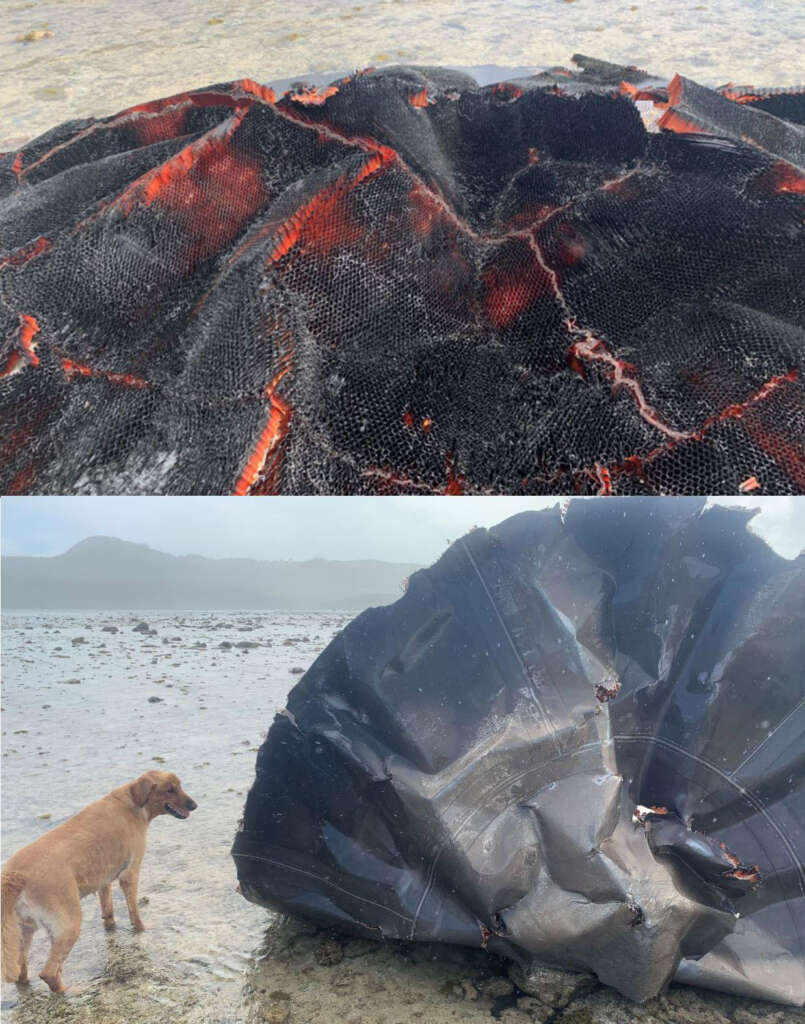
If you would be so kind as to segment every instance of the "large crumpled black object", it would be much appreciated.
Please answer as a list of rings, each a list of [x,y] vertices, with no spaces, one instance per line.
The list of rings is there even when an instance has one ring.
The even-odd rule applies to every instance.
[[[578,57],[579,71],[560,69],[481,87],[465,73],[445,69],[396,67],[359,72],[321,88],[298,86],[283,95],[247,79],[147,102],[110,117],[67,122],[0,159],[0,482],[3,493],[676,493],[805,493],[805,318],[803,313],[805,94],[734,87],[712,90],[677,76],[669,83],[638,70]],[[657,133],[644,128],[640,106],[662,113]]]
[[[805,999],[805,744],[805,555],[786,561],[745,528],[750,513],[683,498],[582,502],[518,515],[489,530],[477,529],[453,544],[431,568],[417,572],[396,604],[365,610],[334,639],[294,688],[257,754],[256,774],[232,851],[245,898],[366,937],[445,942],[488,949],[514,959],[588,970],[635,1001],[652,997],[671,980],[792,1004]]]

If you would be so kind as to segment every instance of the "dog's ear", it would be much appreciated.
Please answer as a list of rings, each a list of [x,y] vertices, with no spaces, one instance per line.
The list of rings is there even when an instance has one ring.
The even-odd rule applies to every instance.
[[[154,772],[147,772],[130,784],[129,791],[132,799],[136,806],[141,807],[145,805],[156,786],[158,781]]]

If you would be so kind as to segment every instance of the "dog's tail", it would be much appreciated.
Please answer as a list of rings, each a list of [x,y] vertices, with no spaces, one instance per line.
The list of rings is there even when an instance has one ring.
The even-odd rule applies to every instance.
[[[21,944],[22,940],[20,919],[15,910],[16,903],[25,886],[25,879],[21,873],[14,871],[3,873],[0,883],[0,916],[2,939],[2,977],[4,981],[15,982],[19,979],[21,964]]]

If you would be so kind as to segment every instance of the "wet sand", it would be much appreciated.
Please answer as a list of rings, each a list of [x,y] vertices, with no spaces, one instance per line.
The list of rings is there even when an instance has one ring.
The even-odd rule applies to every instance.
[[[279,614],[255,613],[4,615],[3,620],[2,859],[107,791],[153,767],[174,770],[199,806],[187,822],[162,815],[152,823],[141,877],[142,915],[148,929],[142,936],[132,933],[120,890],[115,891],[117,931],[108,937],[103,930],[95,897],[83,901],[82,933],[67,962],[64,978],[80,992],[126,980],[118,994],[142,1001],[144,1007],[180,1009],[188,987],[201,994],[205,1015],[219,1001],[225,1006],[237,998],[245,970],[267,924],[267,912],[246,902],[235,890],[236,874],[229,850],[253,775],[256,749],[299,675],[350,614]],[[40,931],[33,942],[31,975],[35,978],[44,961],[48,941]],[[4,1006],[17,1000],[15,986],[3,986]],[[153,635],[133,631],[141,621],[157,632]],[[37,979],[32,992],[46,994],[45,985]]]
[[[110,957],[110,974],[82,996],[57,999],[42,995],[31,996],[8,1017],[17,1024],[49,1024],[56,1021],[152,1024],[363,1024],[501,1024],[786,1024],[803,1018],[798,1012],[674,986],[669,993],[638,1007],[630,1004],[584,975],[544,971],[537,995],[518,989],[503,964],[479,951],[398,943],[379,945],[365,940],[340,938],[286,918],[269,926],[245,973],[243,986],[237,995],[205,992],[201,1001],[192,980],[179,984],[168,972],[136,955]]]
[[[346,613],[279,614],[262,612],[163,614],[7,614],[3,621],[3,858],[102,793],[151,766],[173,768],[200,806],[186,823],[162,816],[153,822],[140,887],[145,933],[132,933],[120,892],[115,892],[117,930],[105,933],[94,896],[85,899],[83,932],[66,965],[67,997],[53,997],[36,975],[44,960],[47,939],[38,934],[31,955],[33,983],[28,989],[3,984],[3,1019],[10,1024],[47,1024],[58,1021],[147,1024],[330,1024],[388,1024],[502,1021],[506,1024],[616,1024],[639,1021],[649,1024],[784,1024],[805,1019],[802,1011],[674,986],[668,994],[637,1008],[588,976],[548,970],[531,977],[484,952],[424,944],[376,943],[337,935],[249,904],[235,892],[236,876],[229,849],[253,774],[256,748],[299,674],[350,616]],[[134,631],[141,622],[155,633]]]
[[[661,75],[679,72],[711,86],[731,81],[762,86],[790,85],[801,73],[801,54],[805,32],[805,6],[778,0],[684,0],[661,8],[644,0],[373,0],[315,0],[300,5],[242,0],[175,0],[169,5],[153,0],[12,0],[4,5],[4,24],[0,32],[0,62],[6,70],[0,81],[0,150],[8,149],[70,118],[107,115],[133,104],[212,83],[247,77],[263,82],[314,73],[394,63],[545,66],[568,63],[573,52],[588,53],[614,62],[635,63]]]

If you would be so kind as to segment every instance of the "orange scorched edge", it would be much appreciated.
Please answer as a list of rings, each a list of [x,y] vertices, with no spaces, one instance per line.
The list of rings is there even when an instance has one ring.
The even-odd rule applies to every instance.
[[[372,467],[363,471],[362,476],[375,478],[378,482],[375,493],[382,493],[399,487],[405,488],[409,491],[414,490],[423,491],[438,495],[463,495],[466,481],[465,476],[456,474],[454,453],[451,449],[445,456],[445,467],[447,480],[446,484],[436,485],[429,484],[415,478],[403,476],[392,467]]]
[[[40,361],[36,351],[36,346],[33,339],[40,330],[39,324],[34,317],[26,314],[19,314],[19,323],[18,340],[22,352],[12,351],[9,356],[4,367],[0,371],[0,379],[7,377],[18,369],[24,357],[31,366],[38,366]]]
[[[283,100],[290,101],[307,106],[315,105],[318,106],[323,105],[328,98],[339,92],[339,87],[335,85],[331,85],[323,89],[318,89],[316,86],[305,88],[296,93],[292,93],[290,90],[283,95]]]
[[[36,354],[33,339],[40,331],[39,325],[35,318],[26,314],[20,314],[20,343],[27,356],[30,363],[35,366],[39,364],[39,358]]]
[[[251,105],[255,100],[271,105],[276,103],[276,95],[274,90],[248,79],[240,79],[221,89],[203,89],[178,94],[162,99],[146,102],[127,109],[116,115],[111,124],[124,120],[134,119],[134,125],[139,134],[141,144],[146,145],[169,138],[174,138],[184,133],[184,118],[189,107],[200,108],[222,106],[239,110],[245,105]]]
[[[243,100],[233,95],[239,91],[268,103],[274,103],[276,99],[274,91],[249,79],[242,79],[232,82],[227,91],[227,86],[223,86],[220,90],[206,89],[184,92],[155,100],[147,101],[125,109],[113,116],[113,121],[140,113],[158,113],[168,108],[183,105],[203,106],[218,105],[235,106]]]
[[[772,378],[763,385],[746,401],[728,406],[715,417],[707,421],[722,421],[733,418],[741,418],[748,409],[757,402],[761,401],[785,382],[795,382],[798,378],[798,373],[796,369],[792,369],[785,374],[778,375]],[[707,424],[701,429],[704,430]]]
[[[142,104],[122,113],[105,127],[111,127],[121,121],[129,121],[141,145],[150,145],[160,141],[177,138],[185,134],[186,115],[191,108],[227,107],[238,111],[245,105],[252,105],[256,94],[243,86],[245,81],[233,83],[229,93],[218,90],[203,90],[178,95],[167,100],[160,100]],[[273,103],[273,90],[262,90],[269,95],[255,97]],[[250,83],[256,90],[263,88]]]
[[[253,103],[255,99],[268,104],[275,104],[276,98],[274,91],[249,79],[241,79],[219,89],[204,89],[176,94],[163,98],[149,101],[126,108],[111,117],[93,123],[57,145],[24,169],[22,163],[23,151],[19,152],[12,169],[19,177],[47,161],[53,154],[68,147],[92,133],[112,128],[128,121],[137,132],[142,146],[183,133],[184,115],[188,107],[226,106],[237,109]]]
[[[674,108],[682,102],[684,87],[682,78],[676,73],[667,86],[668,97],[667,108],[656,125],[661,129],[678,133],[704,132],[705,130],[702,126],[686,117]]]
[[[756,883],[760,881],[759,867],[756,865],[747,866],[742,864],[739,857],[732,853],[723,842],[719,842],[719,846],[732,866],[732,869],[725,872],[723,876]]]
[[[226,144],[239,126],[256,99],[265,104],[276,104],[276,95],[273,89],[259,84],[250,79],[242,79],[231,84],[232,93],[217,92],[180,94],[172,98],[174,102],[190,102],[196,105],[207,105],[223,103],[234,107],[232,116],[181,150],[156,169],[147,172],[128,187],[118,200],[129,211],[131,199],[140,188],[144,202],[148,206],[164,188],[178,178],[185,175],[203,155]],[[157,105],[145,104],[130,109],[124,114],[154,112],[168,105],[168,101],[157,101]]]
[[[324,251],[340,242],[355,240],[348,236],[346,217],[338,217],[338,206],[345,192],[344,188],[338,188],[340,180],[334,186],[319,192],[304,206],[295,212],[279,229],[279,239],[269,257],[269,262],[277,262],[295,248],[304,234],[314,248]]]
[[[431,103],[436,102],[433,100],[429,100],[428,95],[427,86],[420,91],[409,98],[410,104],[415,107],[422,108],[426,107]]]
[[[0,263],[0,268],[7,266],[17,267],[21,266],[40,255],[52,247],[50,240],[41,235],[36,241],[29,245],[18,250]]]
[[[688,120],[671,107],[669,107],[657,122],[658,127],[664,130],[682,134],[687,133],[701,133],[706,130],[692,120]]]
[[[455,466],[455,452],[449,451],[446,457],[447,483],[444,492],[445,495],[458,496],[463,495],[466,481],[465,477],[456,473]]]
[[[311,200],[295,212],[279,229],[279,240],[269,256],[269,262],[276,262],[293,249],[303,236],[307,247],[325,254],[334,245],[357,241],[365,233],[360,225],[350,225],[346,217],[339,212],[339,205],[348,192],[376,171],[393,163],[397,157],[396,151],[390,147],[379,146],[377,150],[371,153],[351,180],[346,173],[314,195]]]
[[[143,194],[146,205],[149,205],[160,191],[174,180],[186,174],[201,156],[224,145],[239,126],[249,107],[242,107],[232,116],[232,122],[224,132],[213,129],[197,140],[177,153],[153,172],[149,172],[145,177]]]
[[[764,96],[751,93],[738,93],[728,89],[720,90],[720,95],[729,100],[736,103],[741,104],[753,103],[762,101]]]
[[[737,103],[757,103],[774,97],[787,95],[800,96],[805,94],[805,86],[800,86],[757,89],[752,85],[737,86],[732,83],[728,83],[716,91],[725,98]]]
[[[290,405],[276,394],[276,389],[291,367],[287,366],[278,372],[266,388],[265,394],[270,404],[270,413],[265,426],[233,490],[233,496],[246,496],[257,482],[269,455],[283,439],[287,432],[292,412]]]
[[[746,881],[757,885],[761,880],[759,869],[758,865],[754,865],[749,869],[739,868],[735,868],[729,871],[725,872],[725,877],[734,878],[742,881]]]
[[[203,155],[223,148],[240,125],[251,105],[248,103],[240,105],[231,116],[182,149],[160,166],[146,172],[130,184],[113,203],[127,214],[133,210],[141,198],[147,206],[151,204],[159,193],[167,186],[186,175]]]
[[[515,84],[510,82],[500,82],[491,85],[491,94],[498,98],[513,100],[520,98],[523,94],[523,89]]]
[[[260,84],[248,78],[245,78],[233,83],[233,85],[243,90],[243,92],[255,97],[266,104],[276,104],[276,94],[272,88]]]
[[[150,205],[156,196],[162,189],[191,168],[195,162],[199,148],[193,144],[182,150],[160,167],[151,176],[145,185],[143,195],[146,205]]]
[[[644,456],[630,455],[620,463],[610,468],[612,474],[642,477],[646,465],[658,457],[674,450],[681,444],[701,442],[714,426],[731,419],[741,419],[757,405],[787,383],[795,383],[799,378],[798,370],[792,369],[786,373],[774,376],[742,402],[730,405],[709,417],[697,431],[678,439],[672,439],[654,448]],[[794,481],[800,488],[805,489],[805,458],[801,447],[792,446],[775,438],[773,443],[767,443],[767,438],[750,423],[746,425],[754,440]],[[738,486],[742,493],[748,493],[761,485],[753,475]],[[777,449],[784,449],[786,464],[782,466],[775,454]],[[588,476],[593,474],[588,469]]]
[[[682,78],[679,74],[675,74],[667,86],[668,96],[668,102],[669,106],[675,106],[679,104],[682,98],[684,86]]]
[[[797,168],[784,160],[778,160],[766,172],[755,178],[752,184],[755,189],[761,189],[776,193],[784,193],[805,194],[805,175]]]
[[[621,80],[619,87],[620,93],[636,101],[640,100],[647,101],[651,101],[656,105],[664,105],[666,102],[666,90],[659,88],[644,89],[631,83]]]
[[[598,496],[611,496],[612,492],[612,483],[611,474],[608,468],[597,461],[594,466],[596,479],[599,484]]]
[[[129,387],[140,389],[149,387],[148,382],[131,374],[114,372],[94,369],[85,364],[64,357],[60,360],[62,368],[68,380],[76,376],[99,377],[114,383],[119,383]]]

